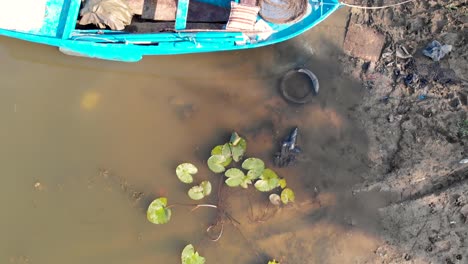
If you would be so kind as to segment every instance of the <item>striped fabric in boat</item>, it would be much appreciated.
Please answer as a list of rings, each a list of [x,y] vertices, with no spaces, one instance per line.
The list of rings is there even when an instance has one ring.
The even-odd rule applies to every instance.
[[[229,18],[228,22],[226,26],[226,30],[253,30],[260,8],[256,6],[250,6],[237,3],[233,1],[231,3],[231,9]]]

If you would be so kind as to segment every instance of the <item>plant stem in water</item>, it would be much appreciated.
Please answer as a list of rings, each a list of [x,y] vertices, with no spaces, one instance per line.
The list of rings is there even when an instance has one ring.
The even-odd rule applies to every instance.
[[[192,211],[198,209],[196,208],[205,207],[217,208],[217,206],[216,205],[208,204],[184,204],[176,203],[174,204],[169,205],[165,208],[170,208],[176,206],[180,206],[195,207],[192,210]]]

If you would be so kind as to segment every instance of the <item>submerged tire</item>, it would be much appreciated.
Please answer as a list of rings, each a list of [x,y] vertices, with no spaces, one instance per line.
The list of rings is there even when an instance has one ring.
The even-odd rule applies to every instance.
[[[290,70],[286,73],[281,80],[280,89],[283,96],[286,100],[292,103],[299,104],[303,104],[307,103],[311,101],[313,97],[317,95],[319,91],[319,83],[318,79],[313,72],[307,69],[302,68]]]

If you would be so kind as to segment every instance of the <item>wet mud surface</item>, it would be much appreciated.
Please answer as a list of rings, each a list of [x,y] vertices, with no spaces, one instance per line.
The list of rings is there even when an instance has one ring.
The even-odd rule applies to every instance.
[[[466,5],[465,1],[415,1],[407,5],[376,11],[353,10],[350,15],[350,24],[364,25],[380,32],[386,38],[380,61],[371,64],[358,58],[347,60],[351,74],[361,79],[368,91],[357,111],[360,122],[365,126],[369,140],[368,156],[372,165],[363,183],[357,185],[354,192],[372,191],[392,193],[391,204],[378,209],[382,227],[379,233],[384,242],[375,252],[375,256],[369,263],[467,263],[466,225],[463,207],[465,203],[468,171],[466,163],[460,162],[467,157],[467,138],[463,128],[468,116],[466,98],[468,87],[466,77],[467,53]],[[452,46],[452,51],[439,61],[434,61],[421,52],[434,40]],[[373,5],[384,4],[378,1],[370,1]]]

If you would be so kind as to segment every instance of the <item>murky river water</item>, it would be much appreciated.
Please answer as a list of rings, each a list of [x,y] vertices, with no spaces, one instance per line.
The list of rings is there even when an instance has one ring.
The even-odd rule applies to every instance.
[[[61,54],[55,49],[0,37],[0,117],[2,124],[0,131],[0,202],[2,210],[0,221],[0,263],[89,263],[142,263],[180,263],[180,252],[185,244],[192,243],[207,259],[207,263],[264,263],[265,257],[274,257],[288,263],[359,263],[374,247],[377,240],[365,226],[369,226],[367,209],[359,207],[359,201],[347,200],[345,190],[365,172],[366,140],[359,125],[349,119],[353,106],[359,102],[359,86],[342,76],[336,56],[343,38],[346,12],[341,10],[307,34],[285,43],[260,49],[240,52],[148,58],[137,64],[129,64],[70,57]],[[173,168],[180,162],[191,161],[201,168],[197,180],[210,179],[216,186],[217,180],[204,166],[210,147],[223,142],[233,129],[246,136],[249,143],[248,153],[270,161],[278,140],[294,125],[299,125],[304,158],[295,167],[277,170],[297,192],[297,208],[279,212],[266,223],[249,222],[245,215],[245,195],[233,192],[230,198],[232,213],[241,223],[242,236],[237,229],[227,227],[221,240],[216,243],[206,240],[205,230],[214,220],[215,212],[209,209],[200,209],[192,213],[185,208],[174,208],[172,222],[163,226],[153,225],[146,220],[145,208],[150,200],[159,195],[166,195],[170,202],[190,202],[186,194],[187,186],[179,183]],[[294,66],[308,66],[317,74],[321,84],[320,94],[307,106],[297,107],[289,106],[278,96],[277,83],[282,74]]]

